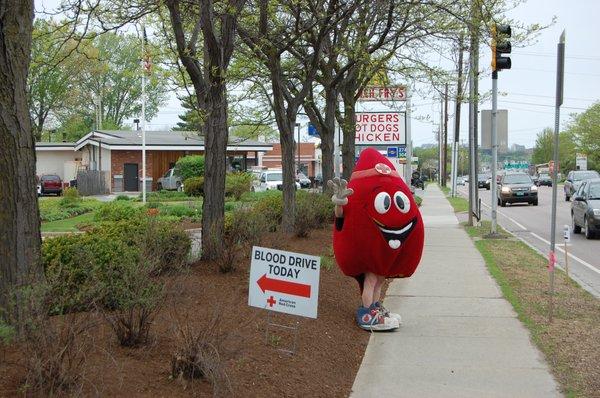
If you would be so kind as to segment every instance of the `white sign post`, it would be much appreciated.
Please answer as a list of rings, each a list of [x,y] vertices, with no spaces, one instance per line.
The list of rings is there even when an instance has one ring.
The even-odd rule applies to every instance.
[[[569,276],[568,253],[568,251],[567,244],[570,243],[571,233],[570,226],[568,225],[564,225],[563,233],[564,239],[565,262],[565,271],[568,278]]]
[[[252,252],[249,286],[249,305],[273,311],[313,318],[317,318],[320,269],[320,257],[254,246]]]

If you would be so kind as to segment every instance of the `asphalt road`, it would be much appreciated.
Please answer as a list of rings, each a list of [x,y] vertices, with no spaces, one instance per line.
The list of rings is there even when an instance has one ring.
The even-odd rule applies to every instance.
[[[505,229],[520,237],[539,250],[547,255],[550,245],[552,187],[541,186],[538,192],[539,206],[533,206],[526,204],[516,204],[503,207],[498,206],[498,223]],[[578,282],[583,287],[597,297],[600,297],[600,239],[587,240],[582,234],[571,234],[571,243],[567,245],[570,276]],[[571,203],[564,200],[563,186],[559,184],[557,196],[556,251],[558,264],[564,269],[565,265],[565,248],[563,234],[564,225],[571,225]],[[479,196],[482,201],[482,218],[491,219],[491,191],[480,189]],[[459,186],[457,191],[464,196],[468,197],[468,186]]]

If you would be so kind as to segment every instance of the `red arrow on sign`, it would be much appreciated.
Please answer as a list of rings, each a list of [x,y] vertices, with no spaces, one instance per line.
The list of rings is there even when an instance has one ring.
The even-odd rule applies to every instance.
[[[276,279],[268,278],[265,273],[261,278],[258,279],[257,283],[263,293],[267,290],[271,291],[303,297],[310,298],[311,290],[311,286],[309,285],[292,282]]]

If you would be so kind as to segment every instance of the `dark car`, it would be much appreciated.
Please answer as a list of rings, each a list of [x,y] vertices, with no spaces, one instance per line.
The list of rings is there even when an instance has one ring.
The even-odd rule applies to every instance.
[[[479,174],[478,177],[478,182],[477,187],[480,188],[484,188],[486,187],[486,183],[488,179],[488,176],[485,174]]]
[[[537,178],[537,180],[536,185],[541,186],[547,186],[551,187],[552,185],[552,179],[549,174],[544,173],[540,173]]]
[[[592,239],[600,233],[600,178],[596,178],[583,181],[576,192],[573,196],[573,200],[571,206],[572,228],[574,233],[579,233],[583,231],[587,239]]]
[[[62,195],[62,182],[61,178],[57,175],[53,175],[47,174],[49,175],[42,175],[40,179],[40,194],[43,195],[51,194],[55,194],[59,196]]]
[[[569,201],[572,195],[576,192],[583,181],[590,179],[596,178],[600,178],[600,176],[597,171],[588,171],[578,170],[576,171],[571,171],[568,175],[564,185],[565,201]]]
[[[537,186],[534,185],[530,176],[523,173],[506,173],[500,180],[498,188],[498,203],[503,207],[505,207],[507,203],[512,203],[525,202],[537,206],[538,204]]]

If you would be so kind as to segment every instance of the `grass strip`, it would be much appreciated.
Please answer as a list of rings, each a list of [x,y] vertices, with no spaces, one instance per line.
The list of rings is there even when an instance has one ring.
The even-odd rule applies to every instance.
[[[94,212],[90,212],[81,215],[65,219],[55,221],[47,222],[42,222],[41,227],[41,232],[74,232],[78,231],[77,225],[82,224],[89,224],[94,222]]]
[[[522,242],[511,238],[507,231],[500,230],[508,239],[486,239],[485,235],[489,232],[489,221],[484,221],[480,227],[465,227],[470,236],[478,238],[474,243],[482,255],[491,275],[495,278],[504,296],[511,304],[517,313],[520,321],[529,329],[532,340],[544,355],[556,380],[567,397],[597,397],[600,389],[600,302],[559,270],[555,270],[554,320],[550,325],[548,321],[549,307],[549,276],[547,268],[547,260],[537,252]]]

